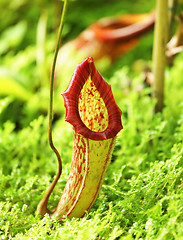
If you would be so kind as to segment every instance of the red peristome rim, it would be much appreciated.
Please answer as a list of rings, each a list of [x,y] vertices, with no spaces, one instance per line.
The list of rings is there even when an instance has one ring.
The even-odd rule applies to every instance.
[[[67,89],[65,92],[61,93],[64,99],[66,110],[66,114],[65,121],[66,121],[73,125],[74,129],[77,133],[82,135],[86,138],[94,140],[103,140],[115,137],[118,132],[123,128],[121,121],[121,116],[122,112],[121,111],[116,104],[112,93],[110,85],[107,83],[96,69],[94,65],[93,58],[89,57],[81,63],[77,65],[71,80]],[[82,89],[85,83],[90,75],[92,80],[100,94],[106,106],[108,112],[109,120],[108,127],[102,132],[95,132],[88,129],[82,121],[79,114],[78,107],[79,96]]]

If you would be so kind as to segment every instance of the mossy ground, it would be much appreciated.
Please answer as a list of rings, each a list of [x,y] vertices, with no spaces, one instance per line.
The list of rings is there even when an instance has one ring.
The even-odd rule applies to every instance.
[[[30,78],[39,79],[39,74],[35,72],[37,65],[28,55],[29,61],[19,67],[21,77],[19,78],[13,66],[13,57],[20,60],[30,46],[26,50],[21,56],[17,53],[8,54],[9,58],[3,54],[2,66],[6,67],[11,63],[12,76],[21,82],[22,78],[28,90],[34,92],[34,96],[27,100],[13,96],[2,96],[0,100],[0,167],[1,171],[0,178],[0,239],[36,239],[40,240],[47,239],[81,240],[106,239],[142,239],[183,240],[183,234],[183,100],[182,96],[183,90],[183,53],[176,58],[173,67],[166,69],[165,93],[165,105],[162,113],[154,113],[155,102],[151,97],[151,88],[144,86],[144,77],[141,70],[141,65],[151,64],[152,35],[150,34],[143,39],[137,49],[133,51],[117,62],[110,72],[105,73],[107,81],[111,84],[116,101],[123,112],[122,119],[124,129],[119,133],[115,150],[100,193],[90,212],[82,219],[65,220],[61,223],[51,221],[47,215],[41,220],[35,213],[37,205],[53,179],[57,170],[56,158],[48,146],[47,133],[47,118],[45,110],[42,106],[41,100],[47,90],[42,91],[34,79],[34,91],[28,88]],[[68,177],[72,152],[72,130],[68,123],[64,123],[64,108],[61,101],[56,105],[62,109],[57,111],[54,123],[54,140],[56,145],[61,153],[63,162],[63,174],[50,199],[49,204],[50,209],[56,206]],[[32,15],[27,13],[27,16],[30,20]],[[48,89],[46,84],[43,89]]]

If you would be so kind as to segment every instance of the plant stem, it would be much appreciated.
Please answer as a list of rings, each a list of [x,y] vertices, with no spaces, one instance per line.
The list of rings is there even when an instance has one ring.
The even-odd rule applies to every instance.
[[[155,112],[161,112],[163,107],[164,97],[164,76],[166,61],[165,53],[168,36],[168,30],[169,26],[168,21],[168,1],[166,0],[157,0],[157,16],[155,26],[154,42],[153,57],[153,74],[154,78],[153,85],[153,94],[156,99],[157,99],[157,103],[155,107]]]
[[[48,114],[49,121],[48,124],[48,136],[49,144],[51,148],[54,152],[57,158],[58,162],[58,170],[57,174],[47,191],[45,195],[38,205],[37,210],[38,214],[40,214],[43,216],[46,214],[44,213],[51,212],[47,209],[47,205],[49,197],[51,194],[62,172],[62,164],[61,157],[57,149],[54,145],[52,135],[52,129],[53,109],[53,87],[54,77],[56,62],[60,45],[61,41],[62,32],[64,20],[64,18],[66,10],[67,0],[64,0],[63,8],[61,16],[60,26],[59,27],[58,38],[53,61],[51,74],[50,81],[49,109]]]
[[[56,62],[60,45],[61,41],[61,39],[63,27],[65,12],[66,10],[67,0],[64,0],[63,10],[62,11],[60,24],[59,29],[58,38],[56,47],[54,55],[53,63],[52,68],[50,80],[50,95],[49,104],[49,114],[48,112],[49,119],[48,130],[48,134],[49,144],[52,149],[55,153],[57,157],[58,158],[60,159],[60,155],[57,150],[53,143],[52,136],[52,128],[53,110],[53,87],[54,77]],[[58,161],[60,162],[60,160]]]
[[[52,134],[52,128],[53,110],[53,87],[54,77],[56,62],[60,45],[61,41],[63,27],[64,23],[64,19],[66,10],[67,0],[64,0],[63,10],[62,11],[60,24],[59,28],[58,37],[57,43],[54,55],[53,63],[52,68],[50,80],[50,92],[49,107],[49,111],[48,115],[49,117],[48,132],[48,136],[49,144],[51,148],[55,153],[57,158],[59,167],[58,172],[58,180],[60,176],[62,171],[62,164],[60,155],[58,151],[54,145],[53,143]]]

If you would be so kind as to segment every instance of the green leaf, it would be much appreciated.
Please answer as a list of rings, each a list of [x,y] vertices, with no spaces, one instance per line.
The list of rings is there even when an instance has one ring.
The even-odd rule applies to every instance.
[[[9,48],[12,48],[17,46],[22,42],[23,38],[24,37],[26,32],[27,26],[25,21],[21,21],[14,26],[10,27],[5,31],[4,32],[1,36],[0,41],[0,54],[3,54],[7,52]]]
[[[21,100],[28,101],[31,97],[32,94],[28,91],[21,85],[12,78],[7,76],[0,76],[0,95],[5,96],[6,96],[10,95],[15,97]]]

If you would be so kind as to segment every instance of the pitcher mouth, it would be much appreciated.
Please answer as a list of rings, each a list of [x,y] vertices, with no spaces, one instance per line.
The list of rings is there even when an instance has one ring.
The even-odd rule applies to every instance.
[[[82,135],[86,138],[94,140],[104,140],[115,137],[118,132],[123,128],[121,121],[121,116],[122,112],[121,111],[116,104],[111,90],[111,86],[107,83],[96,69],[94,63],[93,58],[89,57],[81,63],[77,65],[69,85],[66,91],[60,94],[63,96],[66,109],[66,114],[65,121],[66,121],[73,125],[75,132]],[[108,116],[108,123],[104,131],[94,131],[88,128],[81,119],[79,111],[79,97],[84,85],[90,76],[91,80],[99,93],[104,103],[107,110]]]

